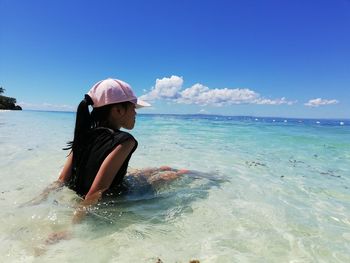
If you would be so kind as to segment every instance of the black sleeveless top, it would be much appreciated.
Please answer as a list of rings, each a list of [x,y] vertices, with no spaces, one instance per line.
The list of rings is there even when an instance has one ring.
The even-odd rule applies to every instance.
[[[75,191],[75,192],[81,196],[85,196],[88,192],[104,160],[108,155],[112,151],[120,144],[129,139],[133,139],[135,141],[135,145],[117,173],[109,189],[103,194],[109,193],[120,192],[122,182],[127,170],[128,164],[132,154],[137,149],[137,142],[131,134],[123,131],[114,131],[108,128],[99,127],[92,130],[88,133],[86,144],[81,147],[78,151],[73,153],[73,169],[71,178],[68,183],[68,187]]]

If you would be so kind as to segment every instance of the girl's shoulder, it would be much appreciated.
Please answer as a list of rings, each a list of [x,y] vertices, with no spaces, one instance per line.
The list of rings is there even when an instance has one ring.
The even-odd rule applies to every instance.
[[[102,140],[108,139],[112,141],[113,143],[120,144],[124,142],[129,139],[132,139],[137,143],[136,139],[129,133],[125,131],[118,130],[114,130],[106,127],[98,127],[91,130],[91,137],[99,140],[100,139],[104,139]]]
[[[113,138],[114,136],[114,140],[119,141],[117,142],[121,143],[129,139],[131,139],[135,141],[137,143],[136,139],[129,133],[124,131],[118,130],[116,131],[114,131]]]

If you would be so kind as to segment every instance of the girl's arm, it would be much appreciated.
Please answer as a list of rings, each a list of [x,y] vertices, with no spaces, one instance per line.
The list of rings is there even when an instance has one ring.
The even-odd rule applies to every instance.
[[[96,176],[90,189],[85,198],[79,205],[77,209],[75,210],[72,222],[74,224],[80,223],[85,216],[89,207],[96,204],[101,198],[104,191],[108,189],[113,181],[115,176],[130,153],[135,145],[135,140],[129,139],[116,147],[105,159],[102,164]],[[45,242],[47,245],[54,244],[58,242],[63,239],[69,239],[71,236],[71,230],[69,226],[69,229],[60,232],[56,232],[49,235]],[[59,181],[64,182],[67,177],[69,169],[69,162],[65,167],[62,172]],[[67,170],[65,169],[67,166]]]
[[[46,199],[50,192],[56,190],[60,188],[66,184],[70,178],[72,174],[73,160],[73,153],[71,152],[67,158],[64,166],[61,172],[60,173],[59,178],[47,187],[40,196],[44,197],[42,199],[42,200]]]
[[[58,179],[52,183],[47,187],[46,187],[40,195],[20,206],[29,205],[34,205],[38,204],[47,199],[48,196],[51,192],[59,189],[67,183],[72,174],[73,158],[73,153],[71,152],[68,157]]]
[[[67,183],[70,178],[72,174],[73,162],[73,152],[71,152],[68,156],[68,157],[64,166],[57,181],[61,183],[63,185]]]
[[[73,223],[79,223],[83,219],[86,214],[87,209],[91,206],[96,204],[101,198],[104,191],[105,191],[109,188],[113,181],[115,176],[130,153],[135,145],[135,140],[129,139],[116,147],[105,159],[102,164],[97,174],[89,191],[74,213]]]

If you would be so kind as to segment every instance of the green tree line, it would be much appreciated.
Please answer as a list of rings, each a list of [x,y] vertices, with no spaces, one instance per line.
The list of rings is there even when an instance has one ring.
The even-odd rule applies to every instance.
[[[15,105],[17,101],[16,100],[15,98],[5,96],[1,95],[5,92],[5,89],[2,87],[0,87],[0,109],[20,110],[21,110],[21,107],[17,105]]]

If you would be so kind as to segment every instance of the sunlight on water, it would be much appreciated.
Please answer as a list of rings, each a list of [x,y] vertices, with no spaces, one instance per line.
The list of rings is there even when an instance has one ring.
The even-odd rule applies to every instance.
[[[92,209],[82,224],[72,227],[70,223],[75,206],[79,203],[79,198],[70,190],[65,188],[51,194],[47,200],[37,205],[22,205],[36,196],[49,184],[56,179],[68,152],[61,150],[71,138],[74,126],[74,113],[48,112],[15,112],[1,111],[0,116],[0,173],[2,181],[0,188],[1,213],[0,217],[1,239],[0,262],[55,262],[59,261],[98,262],[157,262],[158,258],[165,262],[189,262],[192,258],[205,262],[350,262],[350,120],[303,120],[241,117],[203,116],[139,115],[136,127],[132,132],[140,145],[129,163],[132,168],[152,167],[167,165],[177,168],[185,168],[192,171],[175,181],[152,188],[133,183],[131,176],[126,178],[129,184],[135,186],[129,194],[105,200]],[[51,233],[69,229],[72,237],[55,244],[46,246],[44,242]]]

